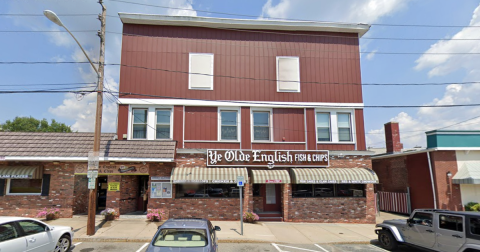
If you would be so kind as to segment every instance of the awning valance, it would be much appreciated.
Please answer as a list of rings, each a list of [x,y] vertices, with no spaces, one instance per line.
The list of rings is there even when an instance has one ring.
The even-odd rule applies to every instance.
[[[289,174],[286,170],[252,170],[252,182],[255,184],[264,184],[268,183],[279,184],[287,184],[291,182],[291,180]]]
[[[291,170],[293,183],[296,184],[361,184],[378,183],[378,178],[375,172],[372,170],[364,168],[295,168]]]
[[[190,183],[213,184],[236,184],[237,176],[244,176],[246,184],[248,181],[248,174],[246,168],[185,168],[177,167],[172,170],[171,182],[175,184]]]
[[[0,179],[42,179],[43,173],[42,169],[40,167],[36,166],[0,166]]]
[[[468,162],[461,166],[461,167],[452,180],[452,183],[457,184],[480,184],[480,162]]]

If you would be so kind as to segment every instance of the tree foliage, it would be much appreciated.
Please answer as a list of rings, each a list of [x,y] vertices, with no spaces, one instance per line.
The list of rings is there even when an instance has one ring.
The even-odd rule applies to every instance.
[[[52,119],[50,125],[46,119],[39,120],[32,117],[15,117],[14,121],[7,120],[4,124],[0,124],[0,130],[4,131],[19,132],[72,132],[71,128],[64,123],[60,123]]]

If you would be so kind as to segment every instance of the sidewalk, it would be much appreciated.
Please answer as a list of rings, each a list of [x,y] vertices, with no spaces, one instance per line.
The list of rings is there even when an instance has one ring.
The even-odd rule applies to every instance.
[[[241,243],[245,242],[254,243],[276,243],[299,244],[310,244],[315,243],[319,244],[332,243],[369,243],[377,238],[374,232],[375,224],[311,223],[273,222],[259,222],[255,224],[244,223],[244,236],[240,235],[241,230],[239,221],[212,221],[213,225],[220,226],[222,230],[217,233],[219,242],[224,243]],[[69,218],[46,221],[49,225],[54,225],[69,226],[73,227],[75,234],[73,242],[150,242],[157,229],[162,223],[149,222],[144,219],[122,218],[112,221],[105,221],[100,217],[96,217],[96,233],[92,236],[86,236],[86,230],[87,216],[74,216],[73,218]],[[377,223],[381,222],[385,219],[390,219],[407,218],[404,216],[381,212],[377,219]]]

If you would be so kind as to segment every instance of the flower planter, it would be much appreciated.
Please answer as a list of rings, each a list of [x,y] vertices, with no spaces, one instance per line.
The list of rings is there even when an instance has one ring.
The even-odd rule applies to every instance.
[[[46,217],[46,220],[52,220],[56,219],[56,215],[54,214],[48,214],[44,217]]]
[[[105,220],[107,221],[111,221],[115,219],[115,215],[105,215]]]

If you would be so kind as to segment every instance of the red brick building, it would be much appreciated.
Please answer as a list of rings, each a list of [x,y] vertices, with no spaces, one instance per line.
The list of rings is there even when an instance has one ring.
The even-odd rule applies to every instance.
[[[150,163],[148,209],[166,209],[171,217],[205,217],[218,220],[234,220],[239,218],[239,190],[235,183],[238,175],[244,176],[246,184],[243,189],[244,210],[259,213],[264,220],[373,223],[375,219],[373,186],[378,180],[371,168],[370,152],[366,151],[365,142],[359,47],[359,38],[368,31],[369,25],[349,24],[223,19],[199,17],[181,17],[119,13],[123,26],[119,108],[117,136],[119,140],[152,142],[177,141],[175,163]]]

